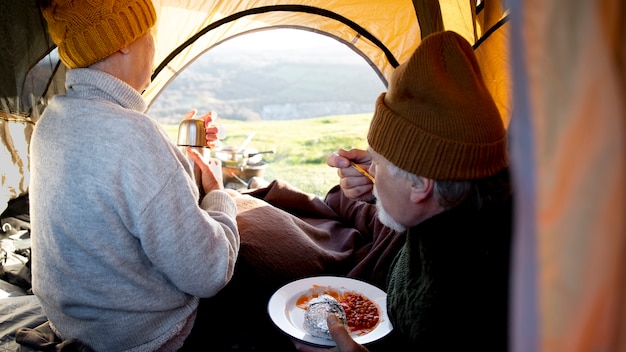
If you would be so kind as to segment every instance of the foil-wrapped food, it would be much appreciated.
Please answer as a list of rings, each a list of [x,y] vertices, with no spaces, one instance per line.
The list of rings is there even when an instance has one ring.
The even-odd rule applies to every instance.
[[[313,336],[326,339],[332,340],[326,320],[329,314],[335,314],[346,326],[346,314],[340,303],[333,297],[327,294],[323,294],[310,300],[304,315],[304,328],[306,332]]]

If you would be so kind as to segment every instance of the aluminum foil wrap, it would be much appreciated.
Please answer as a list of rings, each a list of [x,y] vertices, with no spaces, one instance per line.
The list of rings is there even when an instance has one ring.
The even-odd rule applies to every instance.
[[[324,294],[310,300],[304,316],[304,328],[306,332],[313,336],[330,340],[332,340],[326,319],[329,314],[336,314],[342,322],[346,325],[346,314],[343,308],[335,298],[326,294]]]

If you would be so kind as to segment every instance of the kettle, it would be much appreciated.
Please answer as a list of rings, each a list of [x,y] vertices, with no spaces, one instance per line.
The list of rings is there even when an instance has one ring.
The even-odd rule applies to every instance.
[[[189,156],[187,152],[187,147],[191,147],[198,152],[205,158],[205,152],[208,148],[206,146],[206,132],[204,126],[204,120],[199,118],[192,118],[188,119],[183,119],[179,124],[177,144],[179,149],[187,158],[193,170],[194,177],[201,196],[204,195],[204,191],[201,178],[202,173],[201,170],[193,161]],[[223,183],[222,175],[221,162],[212,162],[208,164],[220,183]]]

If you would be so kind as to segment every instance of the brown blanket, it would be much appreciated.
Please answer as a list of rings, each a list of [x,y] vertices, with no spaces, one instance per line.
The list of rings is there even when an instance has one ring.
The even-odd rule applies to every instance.
[[[241,245],[234,276],[228,285],[214,297],[201,300],[199,311],[192,333],[186,342],[189,346],[210,344],[213,351],[295,351],[293,344],[270,320],[267,311],[267,304],[272,294],[283,285],[300,278],[318,275],[331,275],[348,276],[369,282],[384,290],[387,273],[392,260],[404,241],[404,235],[396,233],[381,225],[375,217],[375,207],[370,204],[352,201],[344,197],[340,189],[336,187],[329,192],[324,200],[305,193],[277,179],[266,187],[257,189],[236,198],[239,212],[237,218],[241,239]]]
[[[241,237],[240,260],[253,268],[256,274],[267,280],[281,284],[303,277],[317,275],[333,275],[348,276],[366,281],[384,289],[387,272],[393,258],[404,242],[403,234],[398,234],[380,224],[375,215],[375,206],[362,202],[355,202],[344,197],[338,186],[328,192],[325,200],[303,192],[280,180],[275,180],[267,187],[255,190],[236,199],[239,211],[237,219]]]

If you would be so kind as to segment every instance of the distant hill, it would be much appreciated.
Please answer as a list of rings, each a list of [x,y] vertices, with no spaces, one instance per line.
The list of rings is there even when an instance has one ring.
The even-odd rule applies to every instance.
[[[192,108],[196,108],[201,113],[211,110],[218,112],[218,116],[229,119],[249,121],[260,120],[289,120],[343,114],[364,113],[373,111],[375,99],[386,88],[373,69],[359,56],[345,47],[305,48],[266,51],[256,48],[236,48],[219,46],[204,54],[188,67],[155,99],[147,112],[162,123],[177,123],[182,115]]]

